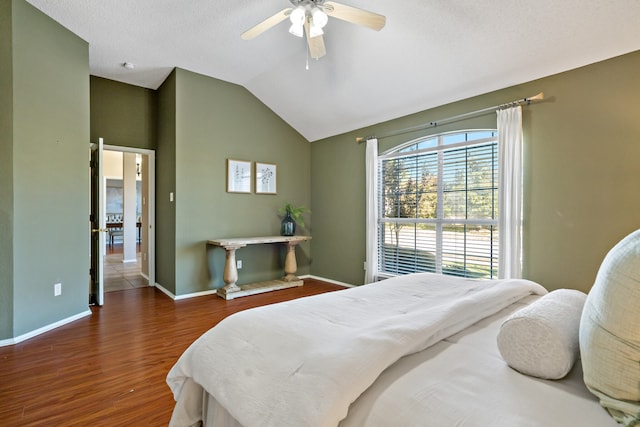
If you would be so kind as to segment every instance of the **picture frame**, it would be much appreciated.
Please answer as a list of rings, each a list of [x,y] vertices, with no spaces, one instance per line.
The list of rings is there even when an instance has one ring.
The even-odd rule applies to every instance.
[[[251,193],[252,171],[252,162],[250,161],[227,159],[227,192],[232,193]]]
[[[277,165],[271,163],[255,162],[255,190],[256,194],[277,194]]]

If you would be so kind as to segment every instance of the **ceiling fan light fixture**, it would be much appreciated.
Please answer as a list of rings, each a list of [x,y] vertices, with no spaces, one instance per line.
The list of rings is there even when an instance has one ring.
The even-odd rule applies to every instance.
[[[314,24],[310,26],[309,33],[309,37],[311,38],[323,35],[324,33],[322,28]]]
[[[299,6],[293,10],[290,15],[289,18],[292,25],[290,27],[288,32],[295,36],[302,38],[303,36],[303,26],[306,19],[306,11],[304,7]]]
[[[289,0],[292,7],[285,8],[241,34],[241,39],[250,40],[289,18],[291,24],[289,30],[291,34],[306,40],[310,57],[318,59],[326,55],[326,50],[323,36],[324,32],[323,28],[327,25],[329,17],[339,19],[346,22],[363,26],[378,31],[384,27],[386,20],[385,16],[362,9],[346,5],[335,1],[317,0]]]
[[[303,38],[303,25],[293,24],[292,24],[289,29],[289,33],[297,37]]]
[[[292,25],[303,26],[306,18],[306,11],[304,7],[300,6],[297,7],[297,8],[292,11],[289,18]]]
[[[328,15],[318,8],[314,8],[311,14],[313,25],[314,26],[320,29],[324,28],[328,21]]]

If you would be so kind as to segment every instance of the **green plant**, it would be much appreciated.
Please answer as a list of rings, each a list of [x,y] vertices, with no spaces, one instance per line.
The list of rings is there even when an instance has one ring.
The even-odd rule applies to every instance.
[[[304,219],[302,214],[306,212],[310,213],[310,210],[303,206],[295,206],[290,203],[286,203],[284,207],[280,208],[279,211],[282,214],[289,214],[293,219],[300,227],[304,227]]]

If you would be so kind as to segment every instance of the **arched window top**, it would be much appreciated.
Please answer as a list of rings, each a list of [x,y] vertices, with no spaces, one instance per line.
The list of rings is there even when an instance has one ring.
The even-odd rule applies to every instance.
[[[427,136],[403,143],[382,153],[381,157],[388,158],[406,155],[413,155],[428,151],[439,150],[445,148],[463,145],[479,144],[496,140],[498,132],[494,129],[476,129],[474,130],[456,131]]]

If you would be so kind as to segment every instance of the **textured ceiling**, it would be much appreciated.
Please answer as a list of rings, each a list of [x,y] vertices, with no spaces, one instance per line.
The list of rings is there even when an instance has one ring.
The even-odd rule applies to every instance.
[[[372,0],[343,0],[339,2],[386,15],[387,25],[379,32],[330,18],[325,30],[326,57],[310,61],[309,70],[305,70],[306,50],[303,40],[289,34],[286,21],[250,41],[241,40],[240,33],[291,4],[285,0],[27,0],[33,5],[84,39],[89,43],[91,74],[153,89],[158,87],[175,66],[242,85],[310,141],[317,140],[451,102],[560,72],[640,49],[640,0],[414,0],[394,1]],[[120,65],[126,61],[135,64],[135,69],[129,71]]]

